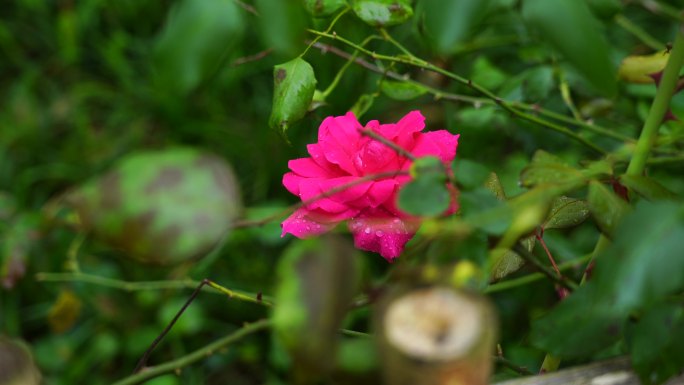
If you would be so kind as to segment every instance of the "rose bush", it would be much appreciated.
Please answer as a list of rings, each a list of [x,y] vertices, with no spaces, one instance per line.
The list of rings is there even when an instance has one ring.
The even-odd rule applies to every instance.
[[[282,236],[288,233],[300,238],[318,235],[328,231],[346,219],[357,248],[378,253],[389,261],[399,256],[405,245],[414,236],[420,220],[403,212],[397,206],[396,201],[398,190],[412,178],[407,174],[412,162],[387,145],[364,134],[363,130],[370,130],[401,147],[416,157],[436,156],[445,164],[450,173],[450,165],[456,154],[459,135],[454,135],[444,130],[422,132],[425,127],[423,115],[418,111],[411,111],[395,124],[381,124],[376,120],[370,121],[364,128],[350,111],[345,116],[327,117],[319,127],[318,142],[307,146],[310,157],[291,160],[288,164],[290,171],[283,176],[283,184],[291,193],[301,198],[305,204],[282,223]],[[456,212],[457,204],[453,199],[446,213]]]

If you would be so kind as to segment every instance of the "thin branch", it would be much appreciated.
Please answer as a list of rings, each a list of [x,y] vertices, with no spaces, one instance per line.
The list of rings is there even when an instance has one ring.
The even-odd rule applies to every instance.
[[[155,366],[145,368],[143,371],[132,375],[117,382],[113,385],[130,385],[139,384],[158,376],[168,373],[172,373],[203,359],[211,355],[246,336],[270,327],[273,324],[268,320],[260,320],[246,325],[240,329],[205,346],[189,354],[174,360]]]
[[[235,59],[231,64],[232,67],[236,67],[247,63],[257,61],[262,59],[266,57],[273,52],[273,48],[269,48],[259,52],[255,54]]]
[[[360,132],[364,135],[369,137],[381,143],[395,151],[398,154],[405,157],[410,160],[415,161],[416,157],[408,151],[395,143],[373,131],[369,129],[361,129]]]
[[[512,104],[497,96],[485,88],[469,80],[421,59],[413,57],[406,58],[380,54],[371,51],[336,34],[332,34],[311,29],[306,30],[318,37],[324,37],[337,40],[375,59],[391,62],[405,64],[428,70],[445,76],[461,84],[466,85],[482,95],[490,99],[502,108],[515,116],[547,128],[567,136],[593,150],[601,154],[606,154],[607,151],[599,147],[587,139],[580,136],[566,127],[540,118],[534,115],[519,110]]]
[[[554,271],[550,269],[545,265],[540,262],[537,258],[518,242],[514,247],[514,251],[518,253],[524,259],[532,264],[543,274],[548,278],[559,285],[572,291],[576,290],[579,287],[576,283],[565,277],[560,277],[556,275]]]

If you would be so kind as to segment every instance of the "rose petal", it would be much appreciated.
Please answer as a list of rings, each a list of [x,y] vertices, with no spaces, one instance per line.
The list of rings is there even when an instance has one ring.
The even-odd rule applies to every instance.
[[[321,209],[327,212],[336,213],[346,210],[350,208],[349,202],[353,201],[366,194],[371,185],[371,182],[349,185],[358,180],[358,178],[348,176],[329,179],[320,179],[316,178],[302,179],[299,182],[299,194],[303,201],[308,201],[314,199],[316,200],[306,206],[310,209]],[[345,186],[345,188],[331,196],[319,197],[324,193],[328,192],[334,189],[339,189]]]
[[[444,163],[450,163],[455,157],[458,144],[459,135],[454,135],[445,130],[440,130],[436,131],[428,132],[419,136],[415,146],[411,152],[414,156],[418,157],[430,155],[439,157]]]
[[[320,214],[314,214],[308,210],[304,209],[300,209],[296,211],[281,224],[282,230],[281,237],[285,237],[285,234],[289,233],[299,238],[304,238],[322,234],[332,229],[340,221],[330,220],[334,218],[329,217],[327,218]]]
[[[371,205],[373,208],[379,206],[383,204],[392,198],[395,193],[397,184],[396,180],[390,179],[385,180],[377,181],[372,184],[368,192],[368,196],[370,197]]]
[[[338,165],[341,169],[347,172],[351,175],[358,175],[352,161],[356,146],[361,134],[358,130],[362,127],[351,112],[346,115],[341,117],[329,117],[324,120],[319,128],[318,142],[326,159],[331,163]]]
[[[350,220],[348,226],[354,237],[355,246],[360,249],[379,253],[386,259],[390,261],[399,256],[403,250],[406,244],[415,234],[416,226],[397,217],[391,216],[383,210],[370,210],[356,218]]]
[[[311,158],[300,158],[288,161],[288,168],[298,175],[305,177],[334,177],[338,175],[332,175],[332,173],[322,167]]]

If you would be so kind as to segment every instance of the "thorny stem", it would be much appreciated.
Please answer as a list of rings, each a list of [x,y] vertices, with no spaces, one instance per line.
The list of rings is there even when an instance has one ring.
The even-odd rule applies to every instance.
[[[337,40],[375,59],[392,62],[405,64],[432,71],[440,74],[469,87],[493,101],[502,108],[517,117],[548,128],[569,137],[591,149],[601,154],[607,154],[606,150],[599,147],[587,139],[580,136],[566,127],[543,119],[515,108],[513,104],[508,102],[497,96],[485,88],[469,80],[423,60],[415,58],[413,55],[408,58],[403,58],[394,56],[379,54],[371,51],[336,34],[332,34],[311,29],[306,30],[318,37],[324,37]]]
[[[348,60],[353,60],[354,63],[369,70],[393,79],[417,86],[425,90],[437,99],[443,99],[458,102],[464,102],[472,104],[476,106],[487,105],[496,105],[494,101],[486,98],[482,98],[446,92],[414,80],[409,77],[408,74],[402,74],[384,69],[376,65],[354,55],[348,53],[334,46],[318,42],[312,45],[323,53],[330,52]],[[600,126],[582,121],[542,108],[538,105],[532,105],[519,102],[509,102],[513,107],[524,110],[565,123],[584,128],[597,134],[617,140],[625,142],[637,142],[632,138],[627,136]]]
[[[405,157],[410,160],[415,161],[416,157],[408,151],[395,143],[373,131],[369,129],[361,129],[360,132],[364,135],[369,137],[381,143],[395,151],[398,154]]]
[[[337,73],[335,77],[329,86],[322,92],[324,99],[328,97],[336,87],[346,71],[349,67],[356,59],[358,52],[353,52],[355,53],[349,56],[347,61],[344,65]],[[364,46],[373,40],[379,38],[378,36],[372,35],[364,40],[360,45]],[[311,42],[308,46],[315,46],[320,43],[315,42]]]
[[[552,270],[542,263],[524,247],[518,242],[514,247],[514,251],[518,253],[521,257],[535,266],[540,272],[546,276],[551,280],[561,286],[572,291],[576,290],[578,286],[576,283],[566,277],[556,275],[556,273]]]
[[[331,31],[340,18],[345,14],[351,9],[349,6],[347,6],[335,16],[329,25],[325,32],[327,34]],[[318,36],[309,44],[308,44],[304,51],[298,57],[302,57],[306,55],[306,54],[309,50],[322,36]],[[333,35],[329,35],[331,36],[335,36],[334,32],[333,31]]]

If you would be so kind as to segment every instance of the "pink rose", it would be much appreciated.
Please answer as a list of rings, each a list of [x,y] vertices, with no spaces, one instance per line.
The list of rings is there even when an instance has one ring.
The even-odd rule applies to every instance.
[[[347,220],[357,248],[380,253],[388,262],[399,256],[405,245],[414,235],[420,223],[418,218],[407,215],[396,207],[398,190],[412,178],[405,173],[410,169],[411,161],[386,145],[362,133],[363,128],[352,112],[343,116],[326,118],[320,126],[317,143],[306,146],[311,157],[291,160],[288,165],[291,171],[283,176],[283,185],[293,194],[306,201],[336,188],[342,191],[317,199],[296,211],[282,223],[282,237],[288,232],[300,238],[321,234],[330,230],[342,221]],[[419,111],[412,111],[395,124],[381,124],[375,120],[368,122],[365,128],[393,142],[417,157],[429,155],[439,157],[448,167],[455,156],[459,135],[453,135],[444,130],[423,133],[425,119]],[[371,181],[359,181],[360,178],[378,173],[391,174]],[[456,201],[452,201],[447,213],[457,211]],[[354,184],[344,190],[339,186]],[[394,171],[403,173],[396,175]]]

